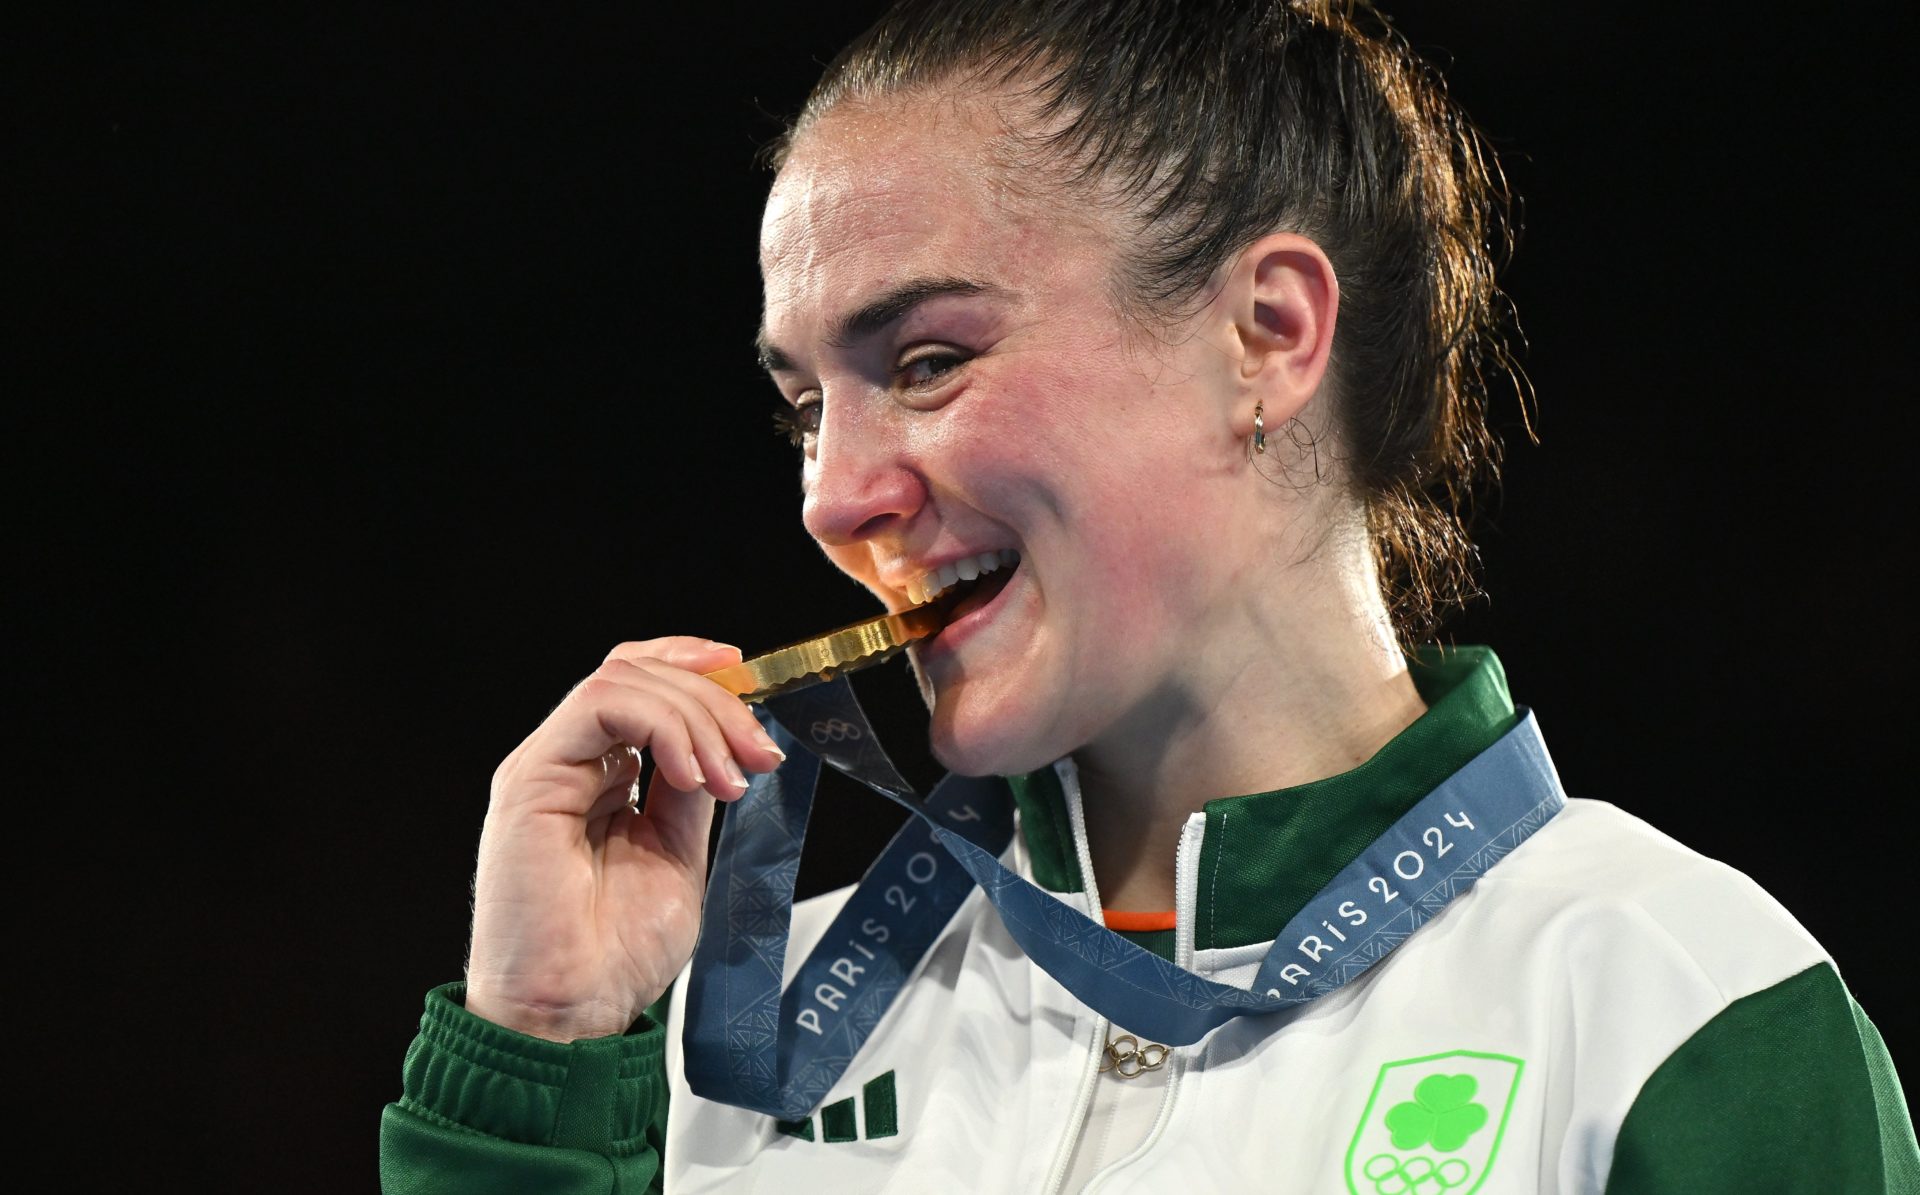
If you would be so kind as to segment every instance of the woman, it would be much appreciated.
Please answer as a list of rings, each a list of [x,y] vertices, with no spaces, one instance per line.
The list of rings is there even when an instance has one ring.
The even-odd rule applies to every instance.
[[[1324,4],[1002,3],[902,4],[840,56],[781,145],[762,229],[763,355],[804,458],[804,525],[836,565],[896,611],[975,573],[947,629],[912,649],[939,759],[960,775],[1010,777],[997,799],[1020,813],[1007,863],[1069,907],[1246,999],[1205,1032],[1154,1035],[1186,1006],[1137,1004],[1135,975],[1169,976],[1100,937],[1058,954],[1027,917],[967,896],[856,1053],[790,1116],[709,1099],[727,1077],[682,1049],[683,1022],[706,1017],[703,967],[676,989],[700,928],[712,799],[734,800],[791,753],[705,674],[739,659],[733,648],[690,637],[623,644],[500,767],[481,844],[468,982],[434,993],[382,1140],[389,1189],[782,1189],[1164,1190],[1172,1187],[1382,1191],[1883,1190],[1920,1180],[1912,1133],[1883,1049],[1816,943],[1751,883],[1601,803],[1564,802],[1490,652],[1413,650],[1468,584],[1455,501],[1492,462],[1480,370],[1497,363],[1494,181],[1465,120],[1399,45]],[[846,925],[844,891],[794,910],[793,956]],[[1367,938],[1462,855],[1475,863],[1430,896],[1417,934]],[[1540,812],[1494,843],[1479,804],[1519,788]],[[862,962],[846,952],[809,991],[831,1015],[861,982]],[[657,762],[643,810],[627,808],[641,747]],[[1350,974],[1314,969],[1369,941]],[[791,1042],[819,1029],[797,1015],[779,1027]],[[1316,984],[1329,993],[1267,1012]]]

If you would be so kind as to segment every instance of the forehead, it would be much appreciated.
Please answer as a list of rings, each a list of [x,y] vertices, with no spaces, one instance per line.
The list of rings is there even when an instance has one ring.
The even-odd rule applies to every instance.
[[[902,279],[935,276],[968,277],[1018,290],[1020,278],[1059,269],[1101,242],[1056,199],[1018,184],[993,149],[1005,132],[990,106],[978,101],[942,99],[865,104],[841,103],[802,133],[774,184],[763,216],[760,251],[768,330],[779,339],[794,322],[825,315]]]

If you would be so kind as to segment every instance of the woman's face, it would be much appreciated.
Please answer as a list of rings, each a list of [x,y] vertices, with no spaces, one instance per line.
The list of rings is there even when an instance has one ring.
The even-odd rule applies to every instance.
[[[764,216],[760,251],[766,292],[762,350],[776,383],[810,430],[803,451],[804,524],[834,562],[893,610],[913,605],[923,578],[943,565],[988,553],[1015,551],[1020,562],[998,595],[911,652],[932,712],[933,749],[947,766],[968,774],[1026,771],[1115,735],[1161,735],[1198,694],[1195,668],[1220,654],[1208,631],[1238,583],[1231,520],[1244,449],[1229,426],[1232,363],[1200,334],[1173,342],[1145,336],[1117,314],[1111,298],[1119,241],[1095,212],[1012,184],[985,151],[994,126],[981,108],[950,103],[838,107],[803,135],[775,183]]]

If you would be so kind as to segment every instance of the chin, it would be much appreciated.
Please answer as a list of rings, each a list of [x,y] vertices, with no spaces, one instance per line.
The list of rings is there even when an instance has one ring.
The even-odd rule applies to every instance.
[[[945,699],[931,699],[930,735],[932,755],[949,771],[968,776],[1019,775],[1048,766],[1067,752],[1042,737],[1039,719],[1007,706],[983,709],[954,693]]]

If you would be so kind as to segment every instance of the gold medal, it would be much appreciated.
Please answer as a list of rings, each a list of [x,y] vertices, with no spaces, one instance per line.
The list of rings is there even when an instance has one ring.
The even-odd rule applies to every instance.
[[[946,623],[945,603],[930,603],[904,611],[877,616],[728,666],[704,675],[750,704],[889,659],[910,644],[938,632]]]

